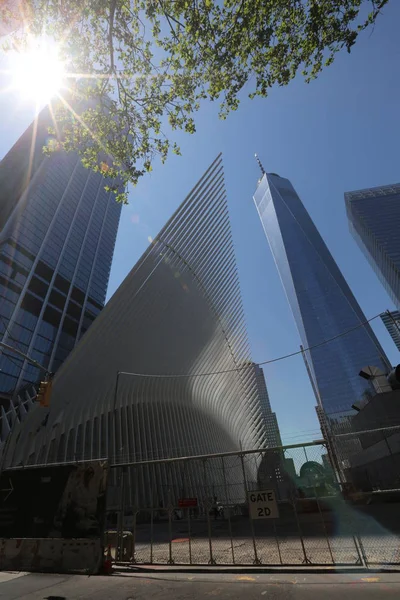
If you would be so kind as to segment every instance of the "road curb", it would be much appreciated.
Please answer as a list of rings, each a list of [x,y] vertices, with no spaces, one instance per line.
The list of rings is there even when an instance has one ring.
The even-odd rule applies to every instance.
[[[383,573],[399,573],[400,569],[390,568],[386,568],[348,567],[339,566],[335,567],[311,567],[308,565],[305,567],[279,567],[245,566],[232,567],[214,566],[181,566],[149,565],[114,565],[113,571],[113,575],[148,573],[177,573],[200,574],[211,574],[215,573],[228,574],[296,574],[300,573],[309,574],[350,574]]]

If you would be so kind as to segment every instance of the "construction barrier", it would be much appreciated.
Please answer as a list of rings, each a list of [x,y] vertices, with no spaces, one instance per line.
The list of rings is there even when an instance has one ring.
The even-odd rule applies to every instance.
[[[75,539],[71,540],[46,538],[48,539],[0,539],[0,570],[15,571],[42,572],[73,573],[98,574],[102,569],[104,552],[100,539]]]

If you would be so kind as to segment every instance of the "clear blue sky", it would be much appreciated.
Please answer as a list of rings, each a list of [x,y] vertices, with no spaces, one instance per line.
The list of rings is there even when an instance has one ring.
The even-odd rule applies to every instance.
[[[400,45],[399,40],[400,2],[392,0],[377,23],[374,32],[363,33],[350,55],[345,52],[338,56],[333,66],[323,72],[317,80],[308,85],[299,78],[286,87],[273,89],[267,99],[248,100],[245,96],[238,111],[224,121],[218,120],[216,104],[206,103],[197,116],[197,135],[177,134],[183,157],[171,157],[165,165],[155,163],[153,172],[145,177],[130,195],[130,204],[123,209],[109,288],[110,297],[147,246],[149,236],[154,237],[219,151],[224,155],[226,182],[244,304],[254,361],[260,361],[297,350],[300,340],[252,200],[259,173],[253,154],[258,152],[267,171],[276,172],[291,179],[368,318],[393,305],[349,233],[345,212],[343,195],[345,191],[398,182],[400,178]],[[314,410],[315,402],[301,356],[265,367],[265,371],[272,407],[277,413],[284,441],[289,443],[317,437],[318,425]],[[0,98],[1,123],[0,156],[4,155],[31,120],[34,108],[25,104],[20,106],[10,95],[2,94]],[[397,365],[399,354],[383,326],[376,320],[373,326],[390,359]]]

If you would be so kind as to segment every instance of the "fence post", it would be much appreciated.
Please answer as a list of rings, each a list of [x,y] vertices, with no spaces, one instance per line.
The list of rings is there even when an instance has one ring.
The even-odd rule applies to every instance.
[[[276,521],[277,520],[273,519],[273,526],[275,538],[277,546],[277,547],[280,563],[282,566],[282,559],[279,541],[276,525]]]
[[[135,550],[136,542],[136,525],[138,510],[139,501],[138,494],[138,467],[131,467],[131,478],[130,499],[132,510],[133,519],[132,526],[132,556],[131,561],[136,564],[136,548]]]
[[[233,563],[234,565],[235,563],[235,559],[233,543],[232,531],[231,520],[230,511],[228,514],[228,525],[231,544],[232,559]],[[224,483],[225,495],[226,500],[228,497],[227,485],[226,478],[225,465],[224,458],[223,456],[221,457],[222,465],[223,479]]]
[[[242,470],[243,482],[245,494],[246,503],[248,507],[249,513],[249,519],[252,537],[254,553],[254,559],[253,563],[256,565],[261,565],[261,562],[258,557],[256,544],[254,530],[254,524],[252,519],[250,515],[250,512],[248,504],[248,494],[247,481],[244,462],[243,453],[239,453]]]
[[[353,538],[361,565],[369,569],[368,559],[366,555],[364,547],[361,536],[361,533],[358,532],[357,534],[353,536]]]
[[[290,491],[290,495],[294,511],[297,528],[303,553],[304,558],[303,559],[302,564],[312,564],[312,562],[308,559],[301,530],[300,523],[297,511],[296,502],[296,498],[292,487],[291,485],[289,489]]]
[[[153,469],[151,469],[151,464],[148,469],[149,473],[149,477],[151,478],[151,483],[150,490],[151,488],[150,497],[150,501],[151,505],[150,507],[151,513],[150,536],[150,563],[153,564],[153,556],[154,534],[154,512],[155,502],[154,495],[155,497],[156,477],[156,468],[153,463]]]
[[[328,455],[331,460],[332,466],[336,479],[340,486],[342,493],[344,492],[346,482],[342,471],[341,462],[341,458],[339,458],[339,453],[336,446],[336,436],[332,433],[331,428],[331,424],[325,426],[325,433],[326,441],[325,445]]]
[[[295,514],[295,517],[298,531],[302,548],[303,552],[304,558],[302,562],[304,564],[312,564],[312,561],[308,559],[305,547],[299,520],[297,510],[296,503],[296,499],[293,494],[293,491],[291,491],[292,501]]]
[[[210,510],[212,505],[209,504],[208,496],[206,496],[206,513],[208,533],[210,558],[208,564],[212,565],[216,565],[216,561],[213,557],[212,542],[211,538],[212,538],[211,528],[210,515]],[[204,483],[207,494],[208,487],[207,482],[206,465],[207,459],[203,459],[203,465]]]
[[[332,551],[329,539],[326,528],[325,522],[320,504],[315,485],[315,481],[313,479],[313,488],[316,501],[321,520],[328,547],[332,562],[332,564],[335,564],[335,562]],[[306,462],[308,462],[308,458],[305,446],[303,449],[305,454]]]
[[[124,527],[125,505],[125,479],[126,467],[122,467],[121,474],[121,486],[120,490],[121,498],[120,496],[119,515],[118,523],[117,540],[117,547],[115,553],[115,561],[121,560],[123,555],[124,535]]]
[[[171,478],[169,476],[171,472],[170,462],[167,465],[167,471],[168,477],[167,475],[168,491],[168,517],[169,539],[169,555],[168,564],[174,564],[174,560],[172,556],[172,517],[174,509],[172,502],[171,493],[171,488],[169,479]]]
[[[190,516],[191,509],[189,508],[187,509],[188,521],[188,529],[189,549],[189,563],[191,566],[192,562],[192,557],[191,538],[191,514]]]

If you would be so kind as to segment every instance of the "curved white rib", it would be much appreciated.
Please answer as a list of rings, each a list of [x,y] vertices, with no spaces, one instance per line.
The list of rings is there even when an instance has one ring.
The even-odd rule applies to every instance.
[[[124,281],[55,377],[51,404],[46,423],[41,425],[47,411],[38,408],[26,416],[16,445],[16,431],[10,443],[6,464],[10,466],[108,458],[112,464],[255,448],[266,446],[266,434],[260,405],[254,368],[198,378],[196,373],[234,369],[250,361],[224,185],[222,158],[218,156]],[[153,374],[193,375],[189,377],[160,378],[119,375],[116,395],[117,372]],[[191,477],[198,480],[201,475],[192,473]],[[230,472],[237,473],[238,463]]]

